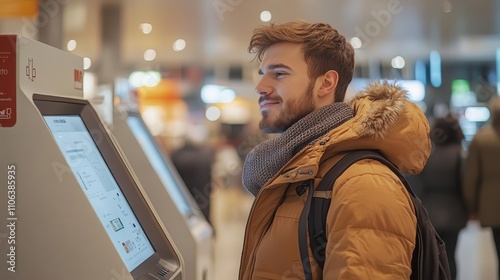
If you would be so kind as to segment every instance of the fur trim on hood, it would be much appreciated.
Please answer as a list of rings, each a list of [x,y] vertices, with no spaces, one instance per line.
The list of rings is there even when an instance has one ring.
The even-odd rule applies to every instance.
[[[365,114],[359,119],[359,125],[356,129],[356,132],[363,137],[370,137],[376,139],[384,139],[388,132],[403,112],[407,99],[407,92],[402,88],[395,84],[391,84],[386,81],[381,82],[375,82],[371,84],[364,90],[357,94],[349,103],[356,113],[361,103],[367,97],[371,102],[370,108],[366,110]]]
[[[372,83],[356,95],[348,103],[354,111],[354,117],[337,130],[333,130],[328,136],[335,140],[333,146],[328,153],[334,153],[362,149],[373,149],[379,151],[402,171],[414,174],[420,172],[425,164],[431,149],[431,144],[429,136],[429,123],[424,113],[416,104],[408,100],[406,91],[399,85],[385,81]]]

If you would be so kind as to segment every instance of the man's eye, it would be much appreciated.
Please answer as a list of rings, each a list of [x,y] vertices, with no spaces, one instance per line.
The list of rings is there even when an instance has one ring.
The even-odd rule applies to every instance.
[[[281,72],[276,72],[275,75],[277,77],[281,77],[285,75],[287,73]]]

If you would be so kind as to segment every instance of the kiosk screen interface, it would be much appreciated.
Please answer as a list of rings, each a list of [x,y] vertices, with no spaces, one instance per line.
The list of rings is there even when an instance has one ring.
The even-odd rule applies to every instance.
[[[133,133],[140,144],[155,171],[171,196],[179,211],[184,215],[189,217],[189,216],[193,215],[193,211],[184,193],[180,188],[182,187],[176,181],[160,151],[157,147],[149,131],[139,117],[131,115],[127,117],[127,122]]]
[[[109,169],[84,123],[79,115],[64,115],[54,116],[50,115],[44,118],[58,145],[76,178],[91,204],[127,268],[130,272],[155,253],[154,249]]]

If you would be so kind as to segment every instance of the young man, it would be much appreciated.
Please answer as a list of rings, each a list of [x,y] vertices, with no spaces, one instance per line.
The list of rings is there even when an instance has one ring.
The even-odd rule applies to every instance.
[[[280,137],[262,142],[249,153],[244,163],[243,182],[246,188],[256,196],[247,223],[241,262],[239,279],[305,279],[298,241],[298,221],[307,196],[301,184],[313,178],[316,186],[329,169],[348,151],[360,149],[373,149],[379,151],[403,172],[416,173],[421,171],[430,153],[429,126],[425,116],[417,106],[406,99],[406,94],[400,87],[386,83],[374,83],[348,103],[344,102],[345,91],[353,76],[354,50],[345,38],[327,24],[297,21],[284,24],[275,24],[255,29],[248,50],[256,53],[260,63],[261,80],[256,87],[262,117],[259,128],[266,133],[280,133]],[[416,218],[409,195],[401,182],[389,168],[375,160],[360,160],[342,174],[332,188],[332,196],[326,224],[328,241],[324,270],[316,264],[309,247],[309,259],[314,279],[409,279],[411,272],[411,261],[416,235]]]

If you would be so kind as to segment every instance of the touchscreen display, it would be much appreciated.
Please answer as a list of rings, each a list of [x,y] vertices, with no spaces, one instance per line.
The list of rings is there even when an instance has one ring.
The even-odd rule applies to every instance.
[[[170,170],[155,142],[147,128],[139,118],[135,116],[128,116],[127,122],[133,133],[140,144],[155,171],[166,188],[179,211],[184,215],[189,217],[189,216],[193,215],[193,211],[184,193],[180,188],[182,187],[177,183]]]
[[[130,272],[155,253],[154,249],[118,185],[96,145],[90,133],[79,115],[60,115],[56,116],[43,116],[68,164],[118,252]],[[98,131],[97,134],[105,132]]]

